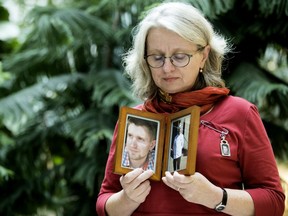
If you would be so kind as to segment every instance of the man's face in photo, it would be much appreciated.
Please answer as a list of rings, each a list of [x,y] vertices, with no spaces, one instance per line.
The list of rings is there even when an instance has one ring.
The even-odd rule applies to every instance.
[[[141,160],[146,159],[147,155],[148,155],[149,151],[153,149],[155,145],[155,140],[152,139],[151,135],[150,135],[147,127],[143,126],[139,126],[132,123],[128,126],[126,149],[128,152],[130,161],[131,160]]]

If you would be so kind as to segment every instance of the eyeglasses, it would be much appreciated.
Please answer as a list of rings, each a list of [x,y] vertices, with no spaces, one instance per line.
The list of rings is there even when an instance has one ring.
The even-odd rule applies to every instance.
[[[144,58],[149,66],[153,68],[159,68],[163,66],[164,66],[166,57],[169,58],[171,63],[176,67],[184,67],[188,65],[190,61],[190,58],[194,55],[183,53],[176,53],[169,57],[162,56],[164,55],[151,54],[151,55],[144,56]]]
[[[176,53],[169,57],[167,57],[162,55],[154,54],[144,56],[144,58],[149,66],[153,68],[158,68],[163,67],[165,63],[165,59],[168,58],[170,59],[171,64],[175,66],[176,67],[184,67],[188,65],[190,61],[191,57],[193,57],[193,55],[192,54],[182,53]],[[198,46],[198,48],[195,53],[196,53],[205,49],[206,46]]]

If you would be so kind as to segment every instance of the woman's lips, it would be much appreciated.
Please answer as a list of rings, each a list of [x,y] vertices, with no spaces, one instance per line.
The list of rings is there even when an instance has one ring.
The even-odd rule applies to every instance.
[[[167,78],[162,78],[167,82],[172,82],[178,79],[178,77],[165,77]]]

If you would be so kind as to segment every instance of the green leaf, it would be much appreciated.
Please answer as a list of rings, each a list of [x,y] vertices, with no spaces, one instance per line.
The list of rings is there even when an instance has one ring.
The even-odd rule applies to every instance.
[[[43,101],[39,100],[42,98],[51,97],[59,97],[58,92],[64,91],[69,85],[76,83],[79,79],[83,79],[83,75],[77,74],[72,75],[64,75],[58,76],[48,79],[43,79],[42,82],[33,85],[18,92],[12,94],[7,97],[0,99],[0,116],[2,116],[4,125],[11,130],[14,134],[18,134],[21,130],[21,127],[28,122],[28,119],[35,118],[40,110],[44,108]]]
[[[13,177],[14,173],[13,171],[6,168],[0,165],[0,186],[3,181],[8,181],[9,179],[9,178]]]
[[[104,70],[99,73],[95,74],[95,78],[92,80],[95,80],[94,87],[93,96],[92,94],[92,99],[96,102],[102,107],[110,107],[117,104],[118,106],[131,105],[137,103],[137,99],[132,96],[130,89],[131,83],[124,77],[122,73],[116,70]]]
[[[274,122],[278,124],[286,125],[285,121],[288,117],[288,86],[271,80],[266,72],[266,75],[263,70],[256,66],[249,63],[243,63],[236,68],[232,75],[228,78],[228,83],[231,88],[237,95],[242,97],[257,105],[261,112],[262,117],[270,120],[275,119]],[[278,118],[282,123],[277,122]]]

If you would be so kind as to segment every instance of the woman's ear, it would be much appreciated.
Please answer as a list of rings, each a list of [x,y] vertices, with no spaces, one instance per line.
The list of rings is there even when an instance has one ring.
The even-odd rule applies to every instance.
[[[208,59],[209,53],[210,53],[210,49],[211,49],[209,45],[208,45],[203,49],[202,54],[201,67],[203,68],[207,59]]]

